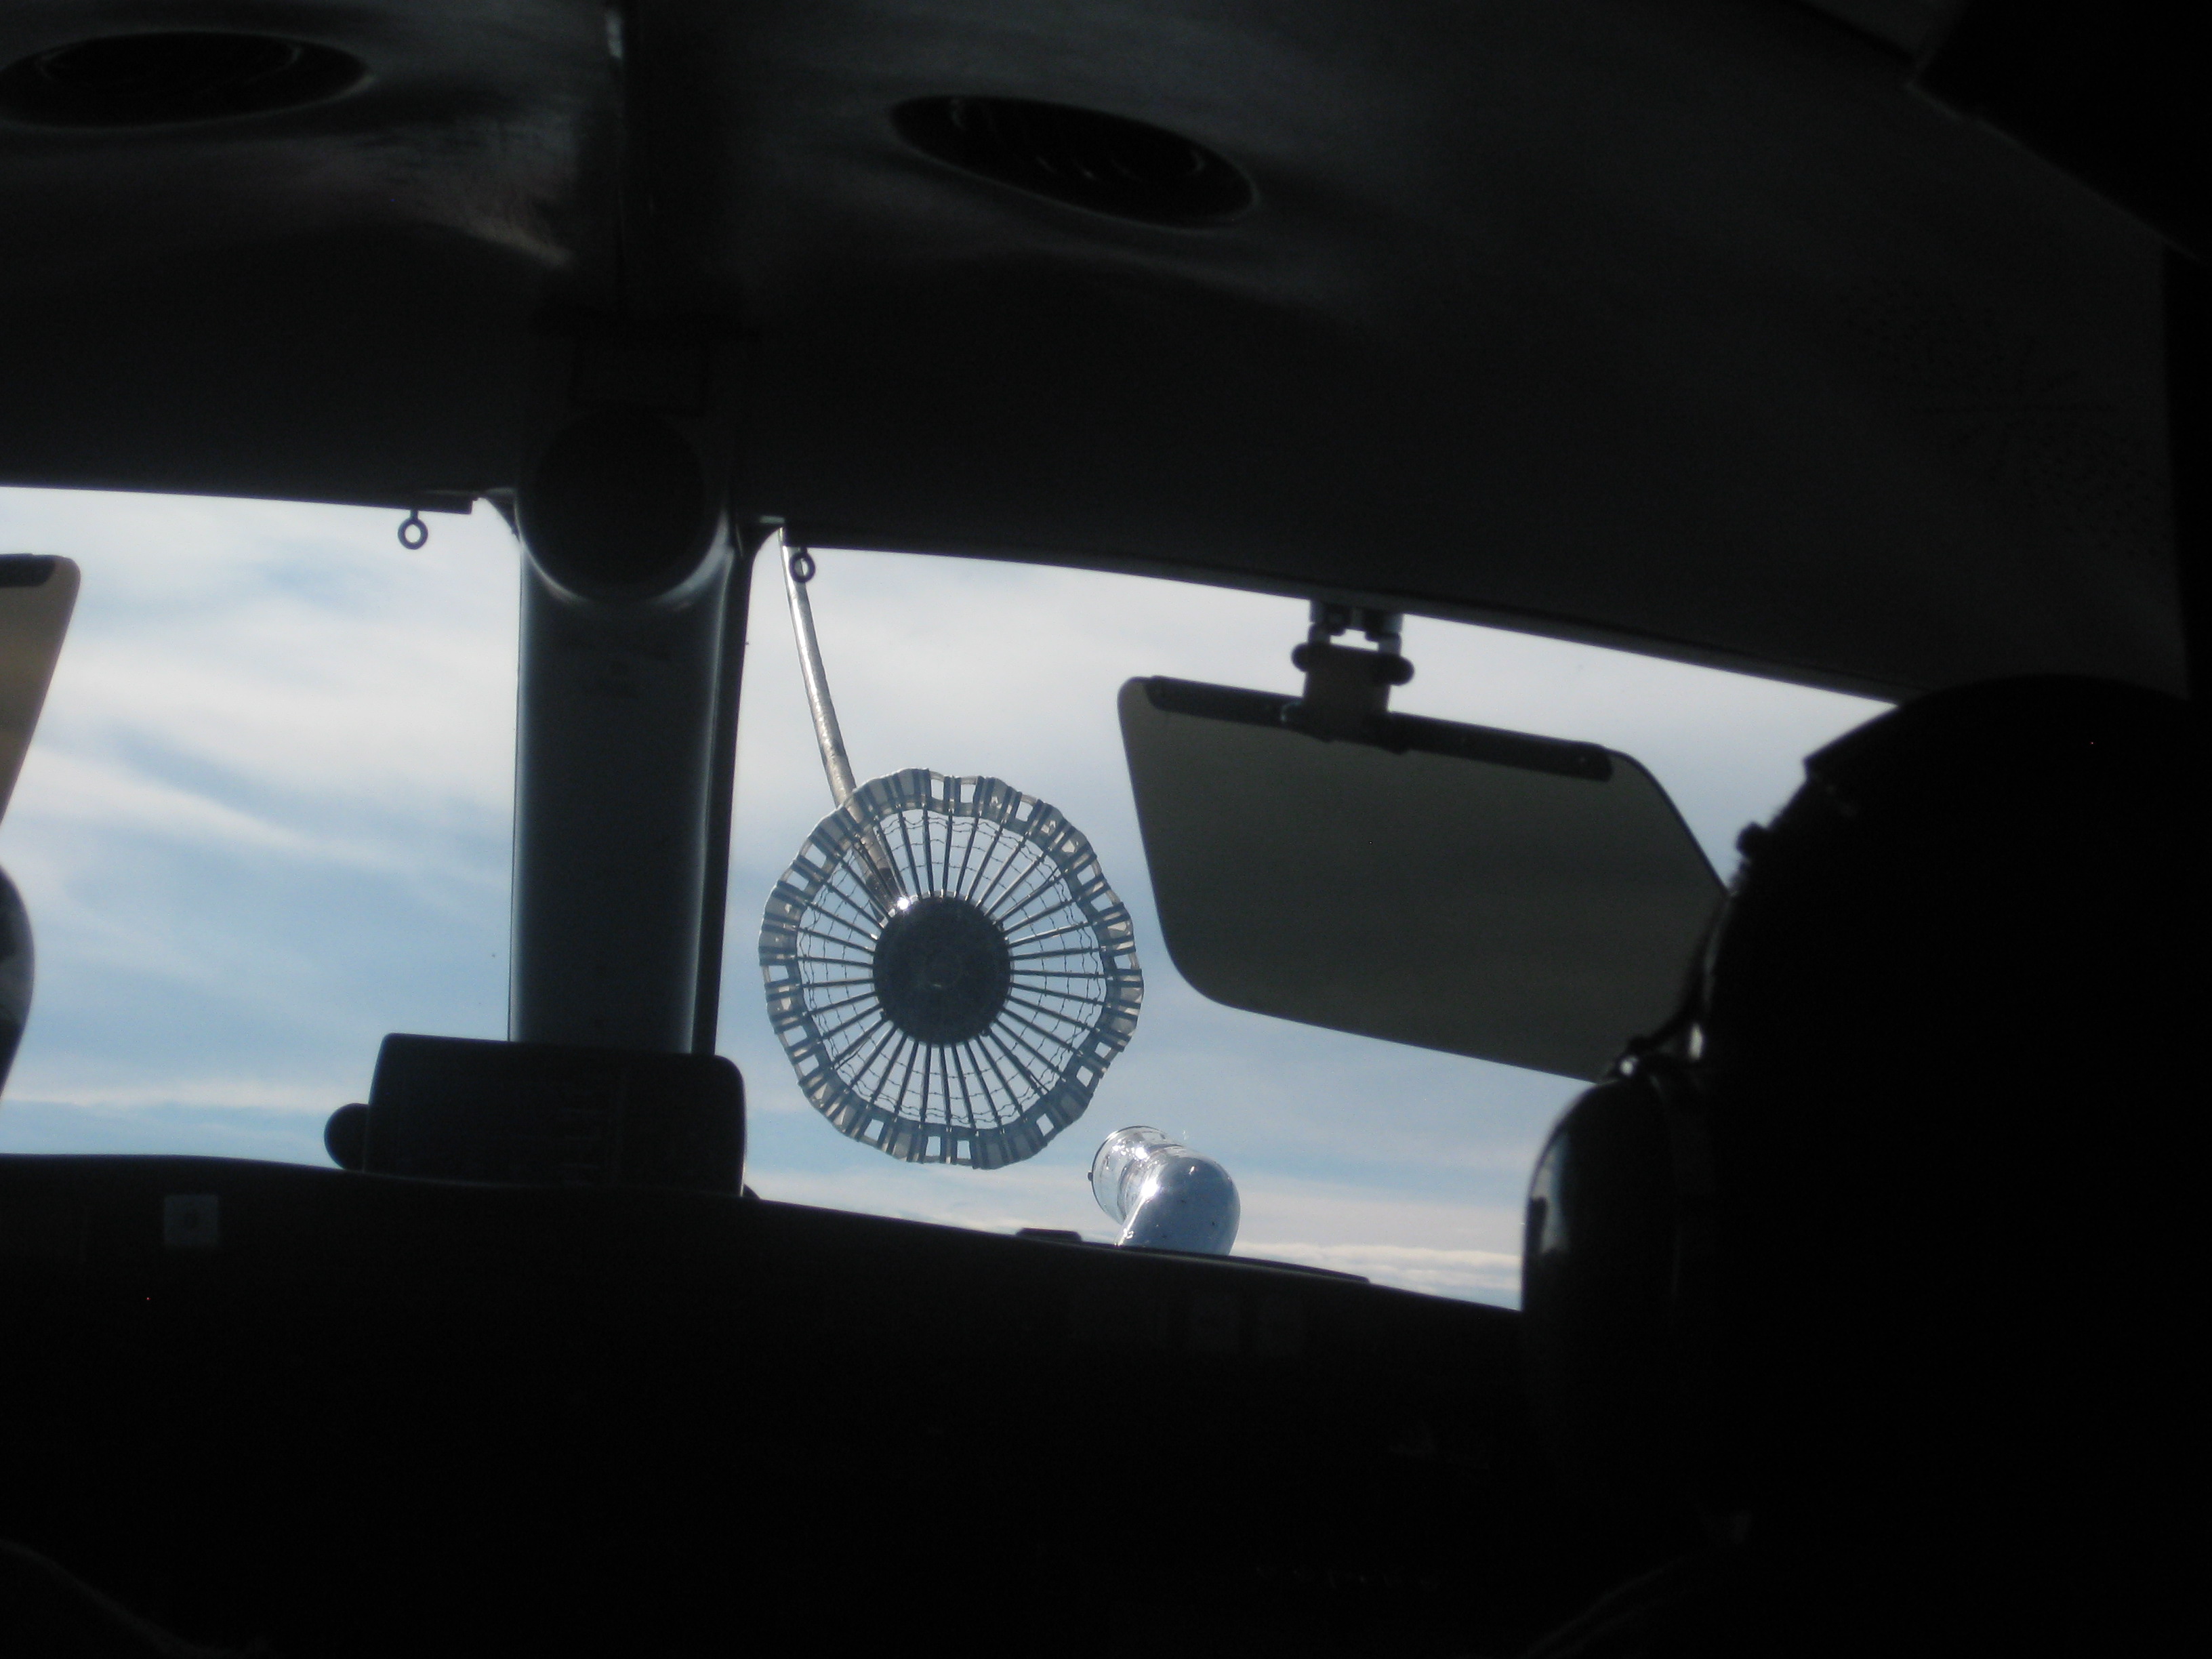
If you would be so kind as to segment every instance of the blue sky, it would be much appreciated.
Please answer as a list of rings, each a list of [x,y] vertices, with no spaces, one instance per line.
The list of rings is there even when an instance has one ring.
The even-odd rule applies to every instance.
[[[173,1152],[322,1161],[320,1124],[332,1106],[364,1097],[378,1040],[389,1030],[492,1036],[504,1034],[517,550],[496,515],[433,516],[426,550],[400,549],[394,512],[184,498],[0,489],[0,550],[67,553],[84,568],[76,619],[0,841],[35,926],[40,967],[32,1020],[0,1113],[0,1152]],[[1159,946],[1114,713],[1120,683],[1151,672],[1291,691],[1304,608],[1283,599],[1041,568],[824,551],[813,593],[823,651],[856,771],[865,777],[909,766],[996,775],[1060,807],[1087,833],[1136,921],[1147,993],[1141,1025],[1082,1121],[1031,1163],[994,1172],[903,1166],[835,1134],[803,1101],[766,1024],[754,952],[762,902],[829,799],[805,716],[779,581],[765,572],[754,593],[741,733],[722,1044],[746,1076],[750,1117],[750,1181],[764,1195],[984,1227],[1052,1226],[1112,1236],[1082,1176],[1098,1139],[1127,1123],[1152,1122],[1223,1161],[1244,1205],[1239,1252],[1311,1261],[1441,1293],[1512,1299],[1521,1192],[1537,1141],[1574,1088],[1564,1080],[1279,1022],[1209,1004],[1183,984]],[[1395,704],[1413,712],[1607,743],[1651,767],[1725,875],[1740,826],[1773,810],[1796,784],[1802,756],[1878,704],[1553,641],[1413,618],[1405,644],[1419,675]]]

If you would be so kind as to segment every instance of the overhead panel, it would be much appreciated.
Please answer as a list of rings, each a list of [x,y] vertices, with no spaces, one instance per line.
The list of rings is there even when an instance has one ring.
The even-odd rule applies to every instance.
[[[360,82],[319,103],[122,131],[0,116],[0,206],[15,230],[0,289],[17,342],[0,380],[0,476],[12,480],[384,501],[513,485],[541,341],[606,313],[716,331],[741,363],[736,479],[745,507],[784,517],[816,543],[1035,557],[1363,598],[1885,692],[2029,670],[2089,671],[2174,686],[2181,676],[2165,495],[2158,246],[2148,232],[2024,152],[1917,97],[1895,40],[1791,0],[1514,0],[1445,8],[1401,0],[1105,0],[1040,11],[1017,0],[644,0],[616,12],[578,1],[471,0],[458,5],[282,8],[284,33],[362,64]],[[995,161],[945,137],[953,108],[1057,109],[1185,141],[1250,193],[1234,211],[1165,216],[1036,185],[1067,134],[1048,120],[994,127]],[[11,7],[0,24],[0,68],[145,19],[119,0]],[[277,12],[209,3],[190,26],[272,31]]]

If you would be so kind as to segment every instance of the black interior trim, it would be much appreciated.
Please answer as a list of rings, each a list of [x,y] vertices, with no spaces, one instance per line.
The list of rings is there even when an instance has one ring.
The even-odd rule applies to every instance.
[[[1363,742],[1395,753],[1423,752],[1599,782],[1611,779],[1613,764],[1611,752],[1598,745],[1400,714],[1389,714],[1364,737],[1316,739]],[[1299,698],[1282,694],[1248,690],[1156,676],[1144,681],[1149,702],[1164,712],[1251,725],[1304,731],[1294,718]]]

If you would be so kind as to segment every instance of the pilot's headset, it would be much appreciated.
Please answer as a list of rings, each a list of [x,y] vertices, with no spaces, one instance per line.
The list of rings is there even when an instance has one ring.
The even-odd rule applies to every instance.
[[[2112,1152],[2111,1100],[2135,1128],[2164,1101],[2182,1110],[2203,914],[2196,817],[2203,755],[2185,704],[2103,681],[2040,677],[1935,693],[1873,720],[1808,759],[1806,784],[1770,826],[1744,832],[1744,860],[1677,1012],[1566,1110],[1540,1154],[1527,1206],[1522,1331],[1534,1414],[1553,1462],[1588,1511],[1644,1546],[1714,1532],[1740,1537],[1798,1509],[1839,1528],[1966,1504],[1999,1513],[2023,1465],[2049,1482],[2050,1406],[2109,1389],[2094,1322],[2108,1315],[2117,1262],[2098,1260],[2100,1227],[2129,1228],[2130,1261],[2155,1218],[2126,1217],[2147,1147]],[[2022,1249],[2022,1230],[2094,1217],[2056,1250]]]

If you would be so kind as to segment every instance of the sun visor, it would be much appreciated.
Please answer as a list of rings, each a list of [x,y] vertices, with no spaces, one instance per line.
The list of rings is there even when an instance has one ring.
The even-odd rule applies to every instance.
[[[34,732],[71,616],[79,585],[79,571],[73,561],[53,556],[0,554],[0,815],[4,812]]]
[[[1376,742],[1322,739],[1283,723],[1291,696],[1155,678],[1129,680],[1118,698],[1121,722],[1164,940],[1178,970],[1207,998],[1251,1012],[1582,1079],[1601,1075],[1632,1036],[1660,1025],[1677,1005],[1692,960],[1722,897],[1723,885],[1664,790],[1633,758],[1599,747],[1394,714],[1376,724]]]

